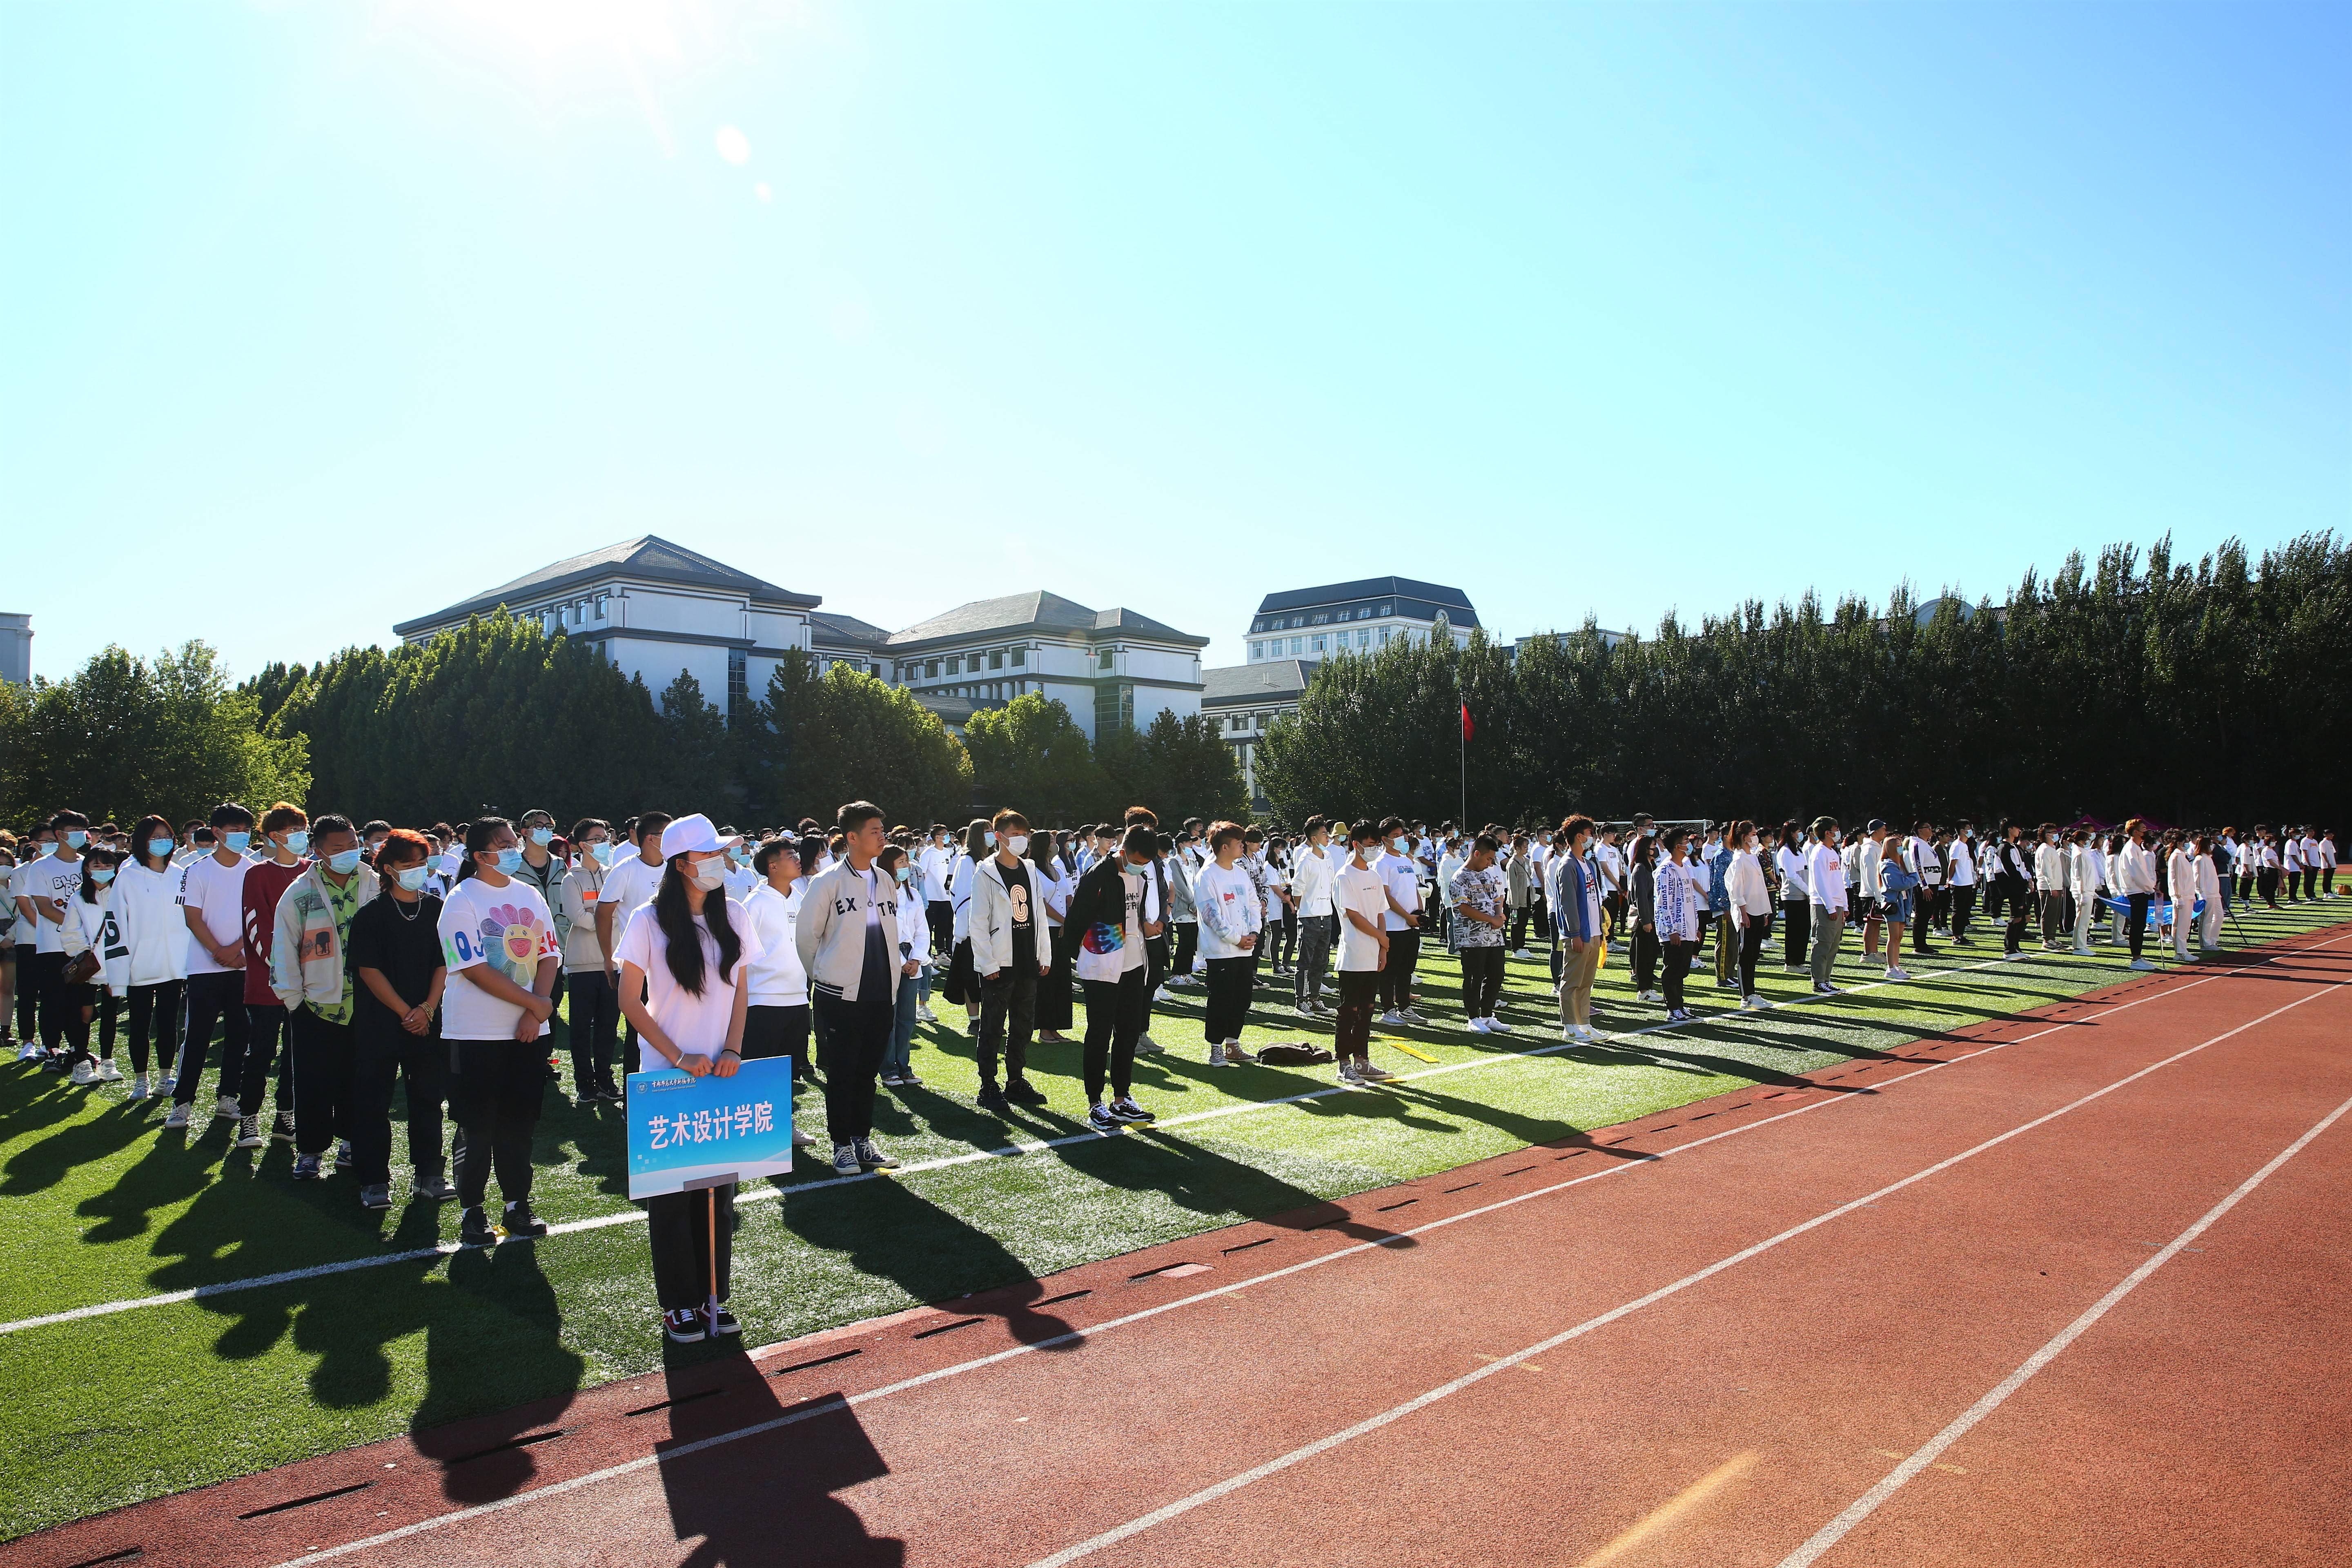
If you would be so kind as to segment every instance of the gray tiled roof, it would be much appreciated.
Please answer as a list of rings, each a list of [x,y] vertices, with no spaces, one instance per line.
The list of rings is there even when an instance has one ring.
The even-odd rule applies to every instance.
[[[1418,600],[1449,610],[1472,611],[1472,605],[1461,589],[1394,576],[1388,576],[1267,594],[1262,600],[1257,613],[1266,614],[1386,595]],[[1459,616],[1450,616],[1456,625],[1465,624]]]
[[[509,582],[478,593],[435,613],[395,625],[394,633],[404,637],[434,625],[494,610],[499,605],[556,594],[618,574],[653,582],[744,593],[753,605],[806,609],[821,604],[821,597],[784,589],[654,535],[645,535],[549,564]]]
[[[814,642],[837,646],[879,648],[891,636],[885,628],[837,612],[813,611],[809,616]]]
[[[1302,694],[1320,661],[1287,658],[1202,670],[1202,707],[1244,705],[1253,702],[1293,700]]]
[[[934,642],[1030,631],[1076,632],[1095,637],[1116,634],[1203,647],[1210,639],[1183,633],[1130,610],[1117,608],[1098,612],[1052,593],[1038,591],[972,602],[890,635],[887,646],[899,649]]]

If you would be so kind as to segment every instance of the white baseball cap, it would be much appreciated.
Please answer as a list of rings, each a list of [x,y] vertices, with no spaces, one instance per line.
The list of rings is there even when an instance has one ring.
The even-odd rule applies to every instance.
[[[672,821],[663,831],[659,847],[664,859],[686,853],[716,851],[741,842],[740,835],[722,838],[707,815],[695,814]]]

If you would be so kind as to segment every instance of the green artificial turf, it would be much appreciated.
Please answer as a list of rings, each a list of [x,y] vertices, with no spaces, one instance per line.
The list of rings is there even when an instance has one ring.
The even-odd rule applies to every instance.
[[[1461,1027],[1456,965],[1440,952],[1421,964],[1423,1029],[1375,1036],[1374,1060],[1421,1079],[1180,1122],[1174,1119],[1332,1087],[1330,1068],[1206,1068],[1198,991],[1157,1008],[1151,1031],[1169,1051],[1139,1060],[1136,1096],[1173,1125],[746,1203],[740,1210],[732,1304],[752,1345],[1020,1279],[1824,1068],[2125,978],[2123,951],[2103,945],[2091,959],[2039,952],[1952,973],[1999,956],[1997,934],[1916,964],[1916,981],[1760,1015],[1724,1012],[1675,1032],[1517,1058],[1559,1040],[1541,962],[1511,964],[1502,1015],[1517,1032],[1491,1037]],[[0,1537],[137,1500],[663,1366],[643,1226],[630,1224],[0,1333]],[[77,1089],[47,1073],[0,1072],[0,1322],[433,1244],[456,1236],[456,1207],[410,1204],[398,1163],[391,1212],[362,1211],[347,1177],[296,1185],[287,1146],[234,1152],[227,1122],[166,1134],[160,1107],[129,1103],[122,1086]],[[958,1010],[936,1002],[944,1025],[921,1029],[915,1061],[924,1086],[880,1100],[877,1137],[908,1165],[1083,1133],[1077,1044],[1037,1047],[1030,1072],[1053,1103],[1007,1119],[978,1111],[972,1045]],[[538,1135],[536,1208],[553,1224],[629,1211],[618,1112],[551,1096]],[[1291,1015],[1286,980],[1262,986],[1246,1040],[1328,1039],[1329,1027]],[[1633,1003],[1621,954],[1613,952],[1598,994],[1613,1030],[1660,1023],[1661,1008]],[[2330,924],[2334,908],[2302,906],[2245,921],[2257,942]],[[1768,951],[1760,983],[1782,1003],[1808,992]],[[1691,1002],[1711,1011],[1729,1003],[1708,972],[1692,976]],[[1840,983],[1873,984],[1848,940]],[[813,1093],[797,1112],[821,1136],[822,1102]],[[1438,1072],[1388,1043],[1400,1038],[1447,1068]],[[804,1156],[801,1183],[832,1174]]]

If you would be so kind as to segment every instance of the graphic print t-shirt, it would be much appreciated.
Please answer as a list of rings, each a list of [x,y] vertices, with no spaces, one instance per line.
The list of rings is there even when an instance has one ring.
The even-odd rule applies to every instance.
[[[488,964],[525,991],[531,990],[539,961],[561,954],[551,914],[539,890],[517,879],[494,889],[478,876],[455,885],[445,899],[437,925],[444,962],[450,973],[445,988],[442,1033],[446,1038],[478,1040],[512,1039],[523,1007],[491,995],[459,972]],[[543,1037],[551,1026],[542,1021],[538,1031]]]
[[[1034,975],[1037,952],[1034,889],[1025,861],[1009,869],[999,866],[1009,897],[1012,914],[1013,962],[1016,973],[1025,972]]]

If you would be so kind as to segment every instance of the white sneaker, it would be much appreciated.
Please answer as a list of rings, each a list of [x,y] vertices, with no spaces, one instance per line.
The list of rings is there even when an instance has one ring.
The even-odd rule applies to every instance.
[[[99,1081],[96,1068],[90,1061],[85,1059],[76,1063],[70,1073],[70,1083],[79,1086],[90,1086]]]
[[[1486,1020],[1481,1017],[1474,1017],[1467,1020],[1466,1026],[1470,1032],[1484,1034],[1489,1032],[1489,1027]]]
[[[100,1061],[98,1068],[98,1078],[100,1082],[110,1083],[121,1081],[124,1076],[115,1062],[110,1059]]]
[[[16,1059],[19,1063],[37,1061],[44,1055],[43,1047],[37,1041],[27,1041],[19,1050]]]
[[[135,1075],[128,1099],[135,1101],[148,1099],[150,1092],[148,1074],[142,1072]]]
[[[239,1120],[242,1115],[237,1100],[233,1096],[225,1093],[216,1097],[214,1115],[216,1120]]]
[[[1381,1015],[1379,1021],[1382,1025],[1393,1027],[1404,1026],[1406,1021],[1402,1015],[1397,1011],[1390,1010]]]
[[[2095,956],[2094,949],[2086,945],[2076,945],[2071,949],[2072,954],[2081,956]]]
[[[174,1104],[169,1112],[163,1124],[166,1129],[186,1129],[190,1121],[190,1106],[183,1104]]]
[[[919,1005],[917,1012],[918,1022],[923,1024],[934,1024],[938,1021],[935,1013],[927,1005]]]
[[[1231,1065],[1222,1045],[1213,1045],[1210,1047],[1206,1065],[1215,1068]]]
[[[1912,977],[1905,971],[1898,967],[1891,966],[1885,971],[1885,978],[1888,980],[1900,981],[1907,981]]]
[[[1753,994],[1743,995],[1740,1005],[1742,1010],[1752,1011],[1760,1010],[1762,999],[1759,995]]]
[[[1515,961],[1525,962],[1532,961],[1533,953],[1523,947],[1515,951],[1511,956]]]
[[[2146,957],[2132,960],[2128,967],[2136,971],[2145,971],[2156,969],[2156,964]]]
[[[1294,1011],[1303,1018],[1313,1019],[1318,1016],[1318,1012],[1312,1000],[1295,1005]]]
[[[1511,1026],[1504,1023],[1490,1014],[1485,1021],[1486,1026],[1487,1032],[1497,1034],[1508,1034],[1512,1032]]]

